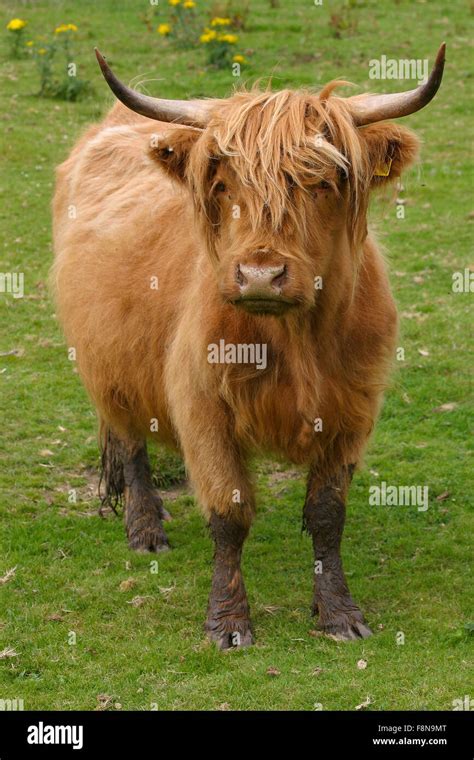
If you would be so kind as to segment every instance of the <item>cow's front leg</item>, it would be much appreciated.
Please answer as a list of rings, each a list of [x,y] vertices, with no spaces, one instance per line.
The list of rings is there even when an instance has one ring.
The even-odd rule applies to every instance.
[[[220,650],[252,645],[252,638],[249,607],[241,569],[241,557],[243,545],[249,529],[244,524],[236,522],[232,514],[225,516],[212,513],[209,524],[215,547],[213,575],[205,628],[210,639],[216,642]]]
[[[340,550],[345,520],[345,503],[347,492],[352,476],[353,466],[343,467],[334,477],[322,478],[315,469],[310,472],[304,509],[304,526],[312,538],[314,553],[314,589],[313,614],[319,614],[319,628],[326,633],[334,636],[341,641],[368,637],[372,633],[366,625],[362,613],[350,594],[343,570]]]
[[[203,395],[195,396],[189,385],[186,389],[186,404],[176,404],[174,418],[181,444],[188,473],[206,517],[214,544],[214,568],[205,626],[206,633],[211,640],[215,641],[220,649],[247,646],[252,643],[252,636],[248,602],[241,569],[242,548],[254,515],[254,499],[253,490],[245,464],[245,458],[234,436],[233,416],[224,401]],[[173,389],[176,393],[184,373],[174,379]]]

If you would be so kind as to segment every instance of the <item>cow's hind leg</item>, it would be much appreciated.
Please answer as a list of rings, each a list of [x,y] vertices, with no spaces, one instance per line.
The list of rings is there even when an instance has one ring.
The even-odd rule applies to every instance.
[[[319,628],[341,640],[348,640],[368,637],[372,633],[366,625],[362,613],[350,594],[343,570],[340,549],[345,520],[345,502],[354,467],[341,467],[336,476],[323,478],[314,469],[310,472],[304,509],[304,526],[312,538],[314,553],[314,589],[313,614],[319,614]]]
[[[123,497],[125,525],[130,548],[138,551],[149,552],[160,552],[170,547],[161,521],[170,518],[164,507],[161,498],[152,481],[151,471],[145,441],[120,438],[108,428],[103,430],[102,455],[103,480],[105,488],[104,502],[115,506]]]

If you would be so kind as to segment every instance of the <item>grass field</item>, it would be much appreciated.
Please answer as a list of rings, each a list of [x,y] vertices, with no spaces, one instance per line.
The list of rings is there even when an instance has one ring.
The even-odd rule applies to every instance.
[[[452,701],[473,693],[472,660],[473,585],[470,570],[473,521],[472,449],[469,445],[469,414],[472,410],[472,293],[453,293],[452,274],[472,267],[472,161],[468,101],[472,91],[472,18],[469,2],[414,1],[312,2],[282,0],[276,10],[265,0],[254,0],[238,46],[249,58],[240,81],[273,75],[274,87],[317,86],[335,77],[349,78],[364,90],[410,89],[414,83],[369,80],[369,60],[375,58],[433,58],[443,39],[448,46],[445,82],[432,105],[404,121],[424,139],[421,164],[404,177],[405,220],[397,218],[394,197],[373,202],[371,218],[388,250],[393,287],[402,317],[400,342],[403,352],[363,469],[354,478],[343,552],[352,591],[376,636],[347,645],[311,635],[312,548],[300,530],[305,474],[270,462],[257,462],[259,512],[243,559],[257,642],[252,649],[221,654],[205,641],[202,628],[211,572],[212,546],[193,496],[172,484],[182,471],[179,462],[158,452],[167,491],[163,494],[174,518],[167,531],[174,548],[152,569],[150,557],[128,551],[121,518],[99,518],[96,493],[98,460],[94,412],[68,358],[46,285],[51,259],[50,203],[55,165],[63,160],[85,126],[102,115],[113,101],[97,69],[92,47],[98,44],[123,79],[148,78],[148,92],[166,97],[223,96],[237,83],[231,72],[206,70],[202,47],[184,51],[146,28],[139,16],[149,5],[143,0],[0,2],[2,161],[0,218],[2,271],[25,273],[25,298],[1,292],[0,382],[2,386],[0,578],[16,568],[0,585],[0,699],[22,698],[26,709],[229,709],[352,710],[370,697],[369,709],[452,709]],[[25,40],[51,32],[57,24],[74,22],[78,27],[75,55],[80,76],[91,81],[94,90],[77,103],[37,97],[38,79],[31,59],[10,59],[5,24],[16,15],[29,21]],[[429,508],[369,506],[369,486],[380,483],[429,486]],[[77,489],[77,503],[69,503],[69,489]]]

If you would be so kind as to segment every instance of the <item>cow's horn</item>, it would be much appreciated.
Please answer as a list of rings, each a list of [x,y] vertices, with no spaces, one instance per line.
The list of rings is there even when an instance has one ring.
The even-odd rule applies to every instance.
[[[388,119],[406,116],[419,111],[431,101],[440,87],[444,70],[446,45],[444,42],[439,49],[434,66],[427,81],[411,91],[390,94],[352,96],[346,99],[351,109],[355,123],[361,126]]]
[[[95,47],[95,52],[103,75],[109,86],[117,98],[130,109],[146,117],[165,122],[171,122],[198,127],[204,127],[209,120],[211,108],[216,104],[216,100],[192,100],[188,101],[163,99],[151,97],[140,93],[123,84],[114,74],[99,50]]]

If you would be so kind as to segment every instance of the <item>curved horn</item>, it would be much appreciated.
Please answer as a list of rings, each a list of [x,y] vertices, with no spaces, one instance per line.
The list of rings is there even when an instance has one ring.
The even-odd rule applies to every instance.
[[[146,117],[165,122],[172,122],[195,127],[203,127],[208,122],[211,110],[217,101],[213,100],[206,101],[198,100],[183,101],[179,100],[169,100],[151,97],[140,93],[123,84],[114,74],[99,50],[95,47],[95,53],[103,75],[113,93],[128,108]]]
[[[431,101],[438,90],[441,83],[444,69],[446,44],[442,43],[437,54],[435,63],[427,82],[410,91],[391,94],[369,95],[360,95],[347,98],[356,125],[361,126],[388,119],[406,116],[419,111]]]

